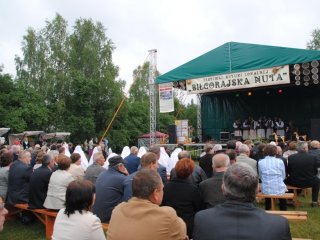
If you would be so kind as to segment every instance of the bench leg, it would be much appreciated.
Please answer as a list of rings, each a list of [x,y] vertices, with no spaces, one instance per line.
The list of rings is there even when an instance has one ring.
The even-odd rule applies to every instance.
[[[51,240],[52,234],[53,234],[53,230],[55,219],[55,217],[50,216],[46,215],[46,238],[47,240]]]

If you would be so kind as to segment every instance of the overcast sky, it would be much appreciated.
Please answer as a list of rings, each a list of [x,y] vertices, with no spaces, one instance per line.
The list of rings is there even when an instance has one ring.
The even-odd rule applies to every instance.
[[[311,38],[311,32],[316,28],[320,28],[320,0],[299,1],[295,0],[270,0],[266,1],[252,0],[148,0],[12,0],[8,1],[2,0],[0,4],[0,64],[4,65],[4,72],[15,75],[14,56],[21,55],[21,43],[28,27],[38,30],[45,26],[45,20],[52,20],[57,12],[68,21],[70,28],[78,18],[90,18],[95,21],[101,21],[107,30],[106,35],[113,41],[116,48],[113,54],[114,63],[120,67],[120,78],[131,83],[133,70],[144,62],[150,49],[157,49],[157,67],[160,73],[165,73],[192,59],[230,41],[299,48],[306,48],[306,44]]]

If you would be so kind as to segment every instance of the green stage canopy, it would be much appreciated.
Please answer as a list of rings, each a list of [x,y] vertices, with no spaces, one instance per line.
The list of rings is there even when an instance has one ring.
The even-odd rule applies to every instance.
[[[232,42],[228,42],[182,65],[158,77],[155,82],[158,84],[176,81],[192,79],[217,75],[247,71],[267,68],[298,63],[309,62],[315,60],[320,60],[320,51],[280,47],[263,45]]]

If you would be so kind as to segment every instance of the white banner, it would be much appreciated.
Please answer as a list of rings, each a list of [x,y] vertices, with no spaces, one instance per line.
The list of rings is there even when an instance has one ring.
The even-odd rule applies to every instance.
[[[206,77],[194,79],[186,80],[186,86],[188,94],[200,93],[222,91],[253,88],[267,86],[283,84],[290,84],[289,67],[290,66],[286,65],[285,66],[263,69],[244,72],[235,73],[220,75]]]
[[[167,83],[165,84],[159,84],[159,99],[160,113],[174,112],[174,103],[173,92],[173,88],[172,83]]]

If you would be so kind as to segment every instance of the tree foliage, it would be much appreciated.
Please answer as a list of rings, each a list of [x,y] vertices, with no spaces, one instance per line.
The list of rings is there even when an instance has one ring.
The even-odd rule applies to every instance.
[[[312,32],[311,37],[312,35],[312,40],[310,40],[307,44],[307,48],[310,49],[316,50],[320,50],[320,29],[314,29]]]

